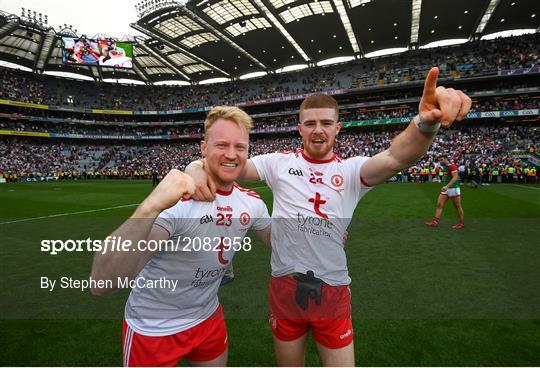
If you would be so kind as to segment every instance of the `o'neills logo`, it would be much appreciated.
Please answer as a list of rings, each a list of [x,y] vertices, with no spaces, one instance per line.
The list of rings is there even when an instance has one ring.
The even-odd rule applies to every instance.
[[[218,211],[227,212],[232,212],[233,210],[231,206],[223,207],[218,206],[217,209]]]
[[[346,338],[352,334],[352,330],[350,329],[349,328],[346,332],[338,337],[342,340]]]
[[[250,221],[250,217],[249,213],[245,212],[242,212],[240,216],[240,221],[243,226],[246,226]]]
[[[310,168],[309,170],[310,172],[310,177],[309,182],[313,184],[324,184],[323,181],[323,173],[316,170],[314,170]]]

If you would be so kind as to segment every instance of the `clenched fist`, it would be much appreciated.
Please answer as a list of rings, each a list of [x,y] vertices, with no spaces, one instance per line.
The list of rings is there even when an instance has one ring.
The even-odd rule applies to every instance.
[[[172,169],[162,180],[159,184],[145,200],[142,205],[145,207],[146,211],[153,213],[159,213],[168,208],[172,207],[182,198],[187,199],[191,197],[195,191],[195,183],[191,177],[176,169]]]

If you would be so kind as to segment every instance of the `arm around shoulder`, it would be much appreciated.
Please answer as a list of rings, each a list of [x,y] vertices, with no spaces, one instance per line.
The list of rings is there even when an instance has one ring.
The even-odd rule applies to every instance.
[[[244,169],[239,178],[242,180],[261,180],[255,164],[254,163],[250,158],[246,162]]]

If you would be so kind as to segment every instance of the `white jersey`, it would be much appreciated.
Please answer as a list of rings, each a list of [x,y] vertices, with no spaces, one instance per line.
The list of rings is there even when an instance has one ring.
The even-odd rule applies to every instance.
[[[189,200],[180,202],[160,214],[155,223],[168,231],[174,244],[180,244],[174,251],[160,251],[146,264],[137,277],[146,280],[159,280],[163,278],[179,281],[174,291],[170,287],[150,288],[134,288],[129,296],[125,310],[126,322],[135,332],[150,336],[166,336],[186,330],[202,322],[213,314],[219,305],[217,294],[226,266],[232,261],[235,251],[234,242],[238,245],[245,244],[244,237],[248,229],[261,230],[271,225],[267,208],[256,192],[235,185],[230,193],[218,192],[214,201],[208,202]],[[210,241],[211,251],[199,249],[205,238]],[[223,248],[221,239],[230,240],[231,247]]]
[[[360,199],[369,191],[369,187],[361,183],[361,167],[368,157],[356,157],[344,160],[336,156],[324,161],[312,160],[305,156],[303,150],[293,152],[276,153],[258,156],[252,158],[261,179],[265,181],[272,190],[274,199],[273,206],[271,237],[272,249],[271,264],[273,276],[281,276],[297,272],[305,273],[310,270],[319,278],[331,285],[348,285],[351,281],[348,272],[342,237],[350,223],[354,211]]]

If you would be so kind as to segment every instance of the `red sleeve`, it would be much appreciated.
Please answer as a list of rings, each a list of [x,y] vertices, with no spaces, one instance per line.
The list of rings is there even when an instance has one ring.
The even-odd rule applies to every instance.
[[[453,172],[458,171],[458,167],[456,165],[452,164],[450,166],[450,172]]]

